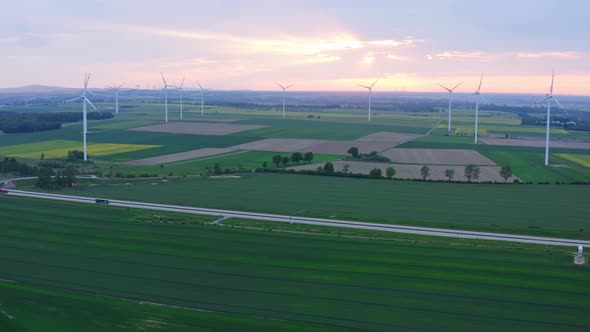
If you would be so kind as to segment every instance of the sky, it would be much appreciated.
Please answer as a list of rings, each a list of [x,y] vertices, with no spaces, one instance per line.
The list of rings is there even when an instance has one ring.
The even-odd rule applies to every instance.
[[[81,86],[85,72],[92,72],[91,87],[101,88],[107,85],[124,83],[129,88],[162,88],[161,71],[170,84],[178,84],[186,77],[185,88],[197,87],[197,80],[206,88],[229,90],[275,90],[278,82],[302,91],[355,91],[361,89],[358,84],[368,85],[379,79],[374,91],[440,91],[438,84],[450,86],[463,82],[458,91],[475,91],[483,72],[482,92],[544,94],[549,90],[552,68],[556,71],[555,94],[590,95],[590,43],[587,39],[590,32],[590,2],[577,0],[464,1],[460,0],[366,1],[330,0],[233,1],[71,0],[21,0],[0,2],[0,88],[37,84],[76,87]]]

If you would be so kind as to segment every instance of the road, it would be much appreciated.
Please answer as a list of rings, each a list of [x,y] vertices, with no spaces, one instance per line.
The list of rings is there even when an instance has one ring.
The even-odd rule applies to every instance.
[[[489,240],[561,246],[570,246],[575,247],[579,245],[590,246],[590,240],[581,240],[508,234],[447,229],[409,226],[341,220],[326,219],[284,215],[204,208],[183,206],[109,199],[110,205],[123,207],[204,215],[217,216],[221,218],[241,218],[270,221],[347,228],[423,235],[456,238]],[[74,202],[95,204],[95,198],[47,193],[16,190],[9,190],[9,195]]]

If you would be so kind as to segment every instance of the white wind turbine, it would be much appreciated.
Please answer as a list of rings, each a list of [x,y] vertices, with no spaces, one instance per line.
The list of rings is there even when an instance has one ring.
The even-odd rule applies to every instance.
[[[449,93],[449,97],[448,116],[448,132],[450,136],[451,131],[451,127],[452,107],[452,95],[455,89],[461,85],[463,83],[461,82],[451,89],[439,84],[439,86],[448,91]]]
[[[283,91],[283,102],[282,109],[283,113],[282,116],[284,119],[285,115],[285,96],[286,90],[293,86],[293,85],[284,86],[276,82],[275,82]]]
[[[183,119],[183,87],[185,79],[183,78],[181,83],[180,86],[176,87],[180,92],[180,119]]]
[[[162,89],[165,93],[165,121],[167,124],[168,120],[168,87],[169,87],[163,75],[163,73],[161,73],[162,81],[163,79],[164,86]]]
[[[203,89],[199,81],[197,82],[198,84],[200,89],[201,103],[201,116],[204,116],[204,104]]]
[[[119,111],[119,92],[124,83],[119,85],[118,86],[114,84],[108,88],[110,88],[110,91],[114,91],[115,93],[115,115],[118,115]]]
[[[477,145],[478,141],[478,115],[480,98],[484,100],[483,101],[487,103],[487,101],[483,97],[480,92],[484,74],[482,73],[480,81],[478,88],[473,94],[473,97],[474,95],[476,100],[475,115],[475,124],[474,141]]]
[[[369,93],[369,97],[368,112],[368,121],[371,121],[371,109],[372,93],[372,89],[378,81],[379,80],[375,80],[373,84],[369,86],[361,85],[358,86],[368,89]]]
[[[546,138],[545,155],[545,159],[544,164],[546,167],[549,163],[549,150],[550,128],[550,122],[551,102],[554,101],[562,110],[566,110],[558,101],[558,100],[554,98],[553,94],[554,82],[554,71],[553,69],[551,84],[549,92],[544,99],[538,102],[547,101],[547,107],[546,130]]]
[[[81,96],[65,101],[70,102],[76,101],[81,99],[83,102],[83,145],[84,161],[86,161],[88,156],[87,151],[87,102],[93,109],[98,110],[96,108],[86,96],[87,92],[92,94],[87,88],[90,77],[90,73],[86,73],[84,81],[84,88]]]

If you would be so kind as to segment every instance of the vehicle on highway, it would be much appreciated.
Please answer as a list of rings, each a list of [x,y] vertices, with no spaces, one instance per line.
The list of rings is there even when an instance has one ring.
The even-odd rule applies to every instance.
[[[4,189],[0,189],[0,194],[7,194],[8,192],[8,190]]]
[[[105,199],[97,199],[94,201],[98,204],[103,204],[107,205],[110,204],[109,200]]]

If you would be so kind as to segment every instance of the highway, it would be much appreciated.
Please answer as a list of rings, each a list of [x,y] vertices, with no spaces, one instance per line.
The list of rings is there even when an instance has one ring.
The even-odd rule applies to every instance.
[[[110,205],[124,207],[152,210],[215,216],[222,218],[241,218],[279,222],[315,225],[379,231],[456,238],[490,240],[523,243],[530,243],[548,245],[577,247],[579,245],[590,246],[590,240],[581,240],[508,234],[435,228],[364,222],[306,217],[250,212],[183,206],[109,199]],[[16,190],[9,190],[9,193],[4,195],[18,196],[74,202],[96,204],[95,198],[47,193]]]

